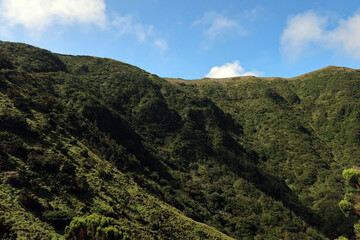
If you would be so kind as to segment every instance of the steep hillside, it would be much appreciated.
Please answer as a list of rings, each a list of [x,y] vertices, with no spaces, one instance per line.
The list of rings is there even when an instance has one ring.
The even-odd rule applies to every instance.
[[[345,218],[338,207],[338,202],[342,197],[341,170],[355,164],[358,152],[357,83],[360,78],[360,73],[355,70],[328,68],[292,79],[239,78],[220,80],[205,79],[198,81],[165,80],[128,64],[104,58],[61,55],[20,43],[0,42],[0,170],[3,174],[0,189],[0,238],[73,238],[82,234],[92,235],[91,229],[85,222],[106,217],[111,226],[103,225],[100,233],[107,237],[115,233],[124,238],[171,239],[315,239],[333,238],[341,235],[352,237],[354,218]]]
[[[195,89],[200,95],[209,97],[222,109],[243,126],[245,138],[244,144],[246,149],[253,149],[259,156],[260,161],[258,166],[264,171],[278,175],[299,199],[304,204],[310,207],[320,220],[322,232],[331,233],[331,238],[348,228],[347,224],[354,224],[352,219],[343,219],[341,211],[337,207],[342,191],[341,173],[343,169],[358,164],[360,142],[358,137],[360,124],[359,119],[359,98],[360,70],[337,67],[328,67],[320,70],[290,79],[245,77],[213,80],[207,79],[186,82],[178,79],[169,79],[169,81],[178,84],[184,84]]]

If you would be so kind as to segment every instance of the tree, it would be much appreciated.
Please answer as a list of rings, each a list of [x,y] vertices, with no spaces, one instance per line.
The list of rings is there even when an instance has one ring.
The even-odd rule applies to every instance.
[[[120,226],[118,222],[114,219],[109,217],[105,217],[95,213],[86,217],[79,217],[75,218],[71,221],[70,225],[65,228],[65,238],[73,240],[111,240],[130,239],[128,232],[128,230]]]
[[[359,203],[360,176],[360,172],[356,169],[352,168],[353,169],[347,169],[343,171],[342,176],[344,181],[345,187],[345,194],[344,199],[339,202],[339,206],[341,210],[345,215],[347,218],[352,211],[354,211],[359,217],[360,215],[360,209],[358,205]],[[355,234],[357,239],[360,239],[360,220],[358,223],[354,224],[354,228]],[[340,237],[336,240],[344,240],[347,238],[343,237]]]

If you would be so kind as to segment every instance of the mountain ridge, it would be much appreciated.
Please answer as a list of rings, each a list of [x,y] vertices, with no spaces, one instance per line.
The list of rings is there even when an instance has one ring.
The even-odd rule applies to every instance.
[[[221,83],[235,81],[243,81],[260,80],[264,81],[279,80],[279,79],[286,80],[291,80],[311,75],[312,74],[319,73],[323,71],[332,70],[339,70],[343,71],[352,72],[359,71],[359,69],[355,69],[344,67],[331,65],[326,67],[316,70],[294,77],[287,78],[281,77],[269,77],[247,76],[238,76],[222,78],[207,78],[195,79],[191,79],[173,78],[167,77],[163,78],[170,82],[175,82],[189,84],[197,84],[206,83],[219,82]]]
[[[348,70],[341,67],[330,67],[287,80],[282,78],[267,79],[248,77],[222,80],[198,80],[201,84],[161,78],[134,66],[111,59],[83,56],[62,55],[19,43],[0,42],[0,154],[2,178],[0,208],[4,217],[0,219],[0,236],[17,238],[61,238],[80,232],[68,224],[95,216],[108,217],[113,224],[112,228],[131,238],[178,239],[222,239],[226,238],[247,239],[320,239],[333,238],[343,235],[351,237],[354,218],[345,219],[337,204],[342,197],[341,169],[354,165],[358,154],[359,139],[357,134],[360,112],[357,90],[360,86],[360,75],[357,70]],[[16,213],[13,218],[3,213],[12,211]],[[32,219],[32,223],[21,217],[22,213]]]

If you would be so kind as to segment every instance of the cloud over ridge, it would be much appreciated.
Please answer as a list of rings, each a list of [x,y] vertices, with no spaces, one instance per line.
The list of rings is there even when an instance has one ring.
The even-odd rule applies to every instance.
[[[260,76],[263,74],[260,72],[255,70],[251,71],[245,71],[243,67],[241,66],[239,61],[235,61],[232,63],[225,63],[224,65],[220,66],[216,66],[212,67],[210,71],[205,75],[205,77],[212,78],[224,78],[242,76]]]

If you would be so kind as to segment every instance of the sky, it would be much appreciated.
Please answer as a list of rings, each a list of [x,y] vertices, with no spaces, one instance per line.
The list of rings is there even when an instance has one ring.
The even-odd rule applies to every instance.
[[[300,1],[276,0],[137,0],[0,0],[0,40],[26,43],[58,53],[76,55],[87,55],[110,58],[134,65],[161,77],[196,79],[205,77],[216,78],[249,75],[268,77],[293,77],[331,65],[360,68],[360,2],[353,0],[304,0]]]

